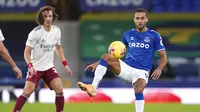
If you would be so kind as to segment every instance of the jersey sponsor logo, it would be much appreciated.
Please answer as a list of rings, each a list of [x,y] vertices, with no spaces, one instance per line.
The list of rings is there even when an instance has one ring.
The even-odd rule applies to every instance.
[[[49,45],[41,44],[41,48],[54,48],[55,45],[53,44],[54,45]]]
[[[53,43],[53,45],[49,45],[41,44],[40,47],[41,48],[43,49],[43,52],[52,52],[55,46]]]
[[[136,42],[135,44],[135,42],[131,43],[130,41],[129,46],[130,47],[143,48],[149,49],[150,45],[148,44]]]

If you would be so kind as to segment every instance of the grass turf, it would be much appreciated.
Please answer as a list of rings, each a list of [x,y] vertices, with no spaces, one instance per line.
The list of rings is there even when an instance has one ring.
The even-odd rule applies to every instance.
[[[134,104],[121,104],[103,103],[96,103],[92,104],[88,103],[84,103],[80,104],[65,104],[65,107],[64,112],[135,112],[134,108]],[[173,104],[146,104],[145,107],[145,112],[200,112],[200,105],[191,105]],[[36,103],[32,104],[25,104],[25,105],[21,112],[55,112],[55,105],[53,104],[45,104]],[[12,112],[13,107],[15,103],[16,102],[12,102],[7,104],[0,103],[0,112]]]

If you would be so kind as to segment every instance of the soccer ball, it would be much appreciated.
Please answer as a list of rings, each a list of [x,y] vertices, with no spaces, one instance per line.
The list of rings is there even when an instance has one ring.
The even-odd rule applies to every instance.
[[[126,46],[120,41],[113,41],[109,46],[109,53],[112,58],[121,58],[125,55],[126,51]]]

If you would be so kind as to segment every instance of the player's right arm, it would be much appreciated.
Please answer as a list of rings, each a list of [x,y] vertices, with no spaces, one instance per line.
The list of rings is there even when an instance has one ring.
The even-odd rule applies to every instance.
[[[122,40],[121,40],[127,48],[128,44],[128,43],[126,39],[127,32],[126,31],[123,35]]]
[[[30,59],[31,55],[32,47],[26,45],[24,52],[24,58],[27,64],[31,63],[31,57]]]
[[[99,64],[100,61],[98,61],[94,63],[87,66],[86,65],[85,71],[91,69],[92,69],[92,72],[94,72],[94,71]]]
[[[37,40],[36,33],[37,32],[33,31],[29,33],[28,38],[26,42],[26,46],[24,52],[24,58],[28,66],[28,67],[30,74],[30,75],[34,75],[36,72],[36,70],[35,70],[31,61],[31,52]]]

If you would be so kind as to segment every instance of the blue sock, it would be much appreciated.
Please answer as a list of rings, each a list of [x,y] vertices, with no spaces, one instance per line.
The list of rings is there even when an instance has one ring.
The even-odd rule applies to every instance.
[[[100,61],[100,63],[99,64],[107,68],[108,66],[107,62],[105,60],[101,58]]]
[[[143,93],[137,93],[135,94],[136,100],[144,100],[144,96]]]
[[[141,93],[135,93],[136,100],[135,101],[135,107],[136,111],[134,112],[144,112],[144,106],[145,102],[144,101],[144,97],[143,93],[139,92]]]

